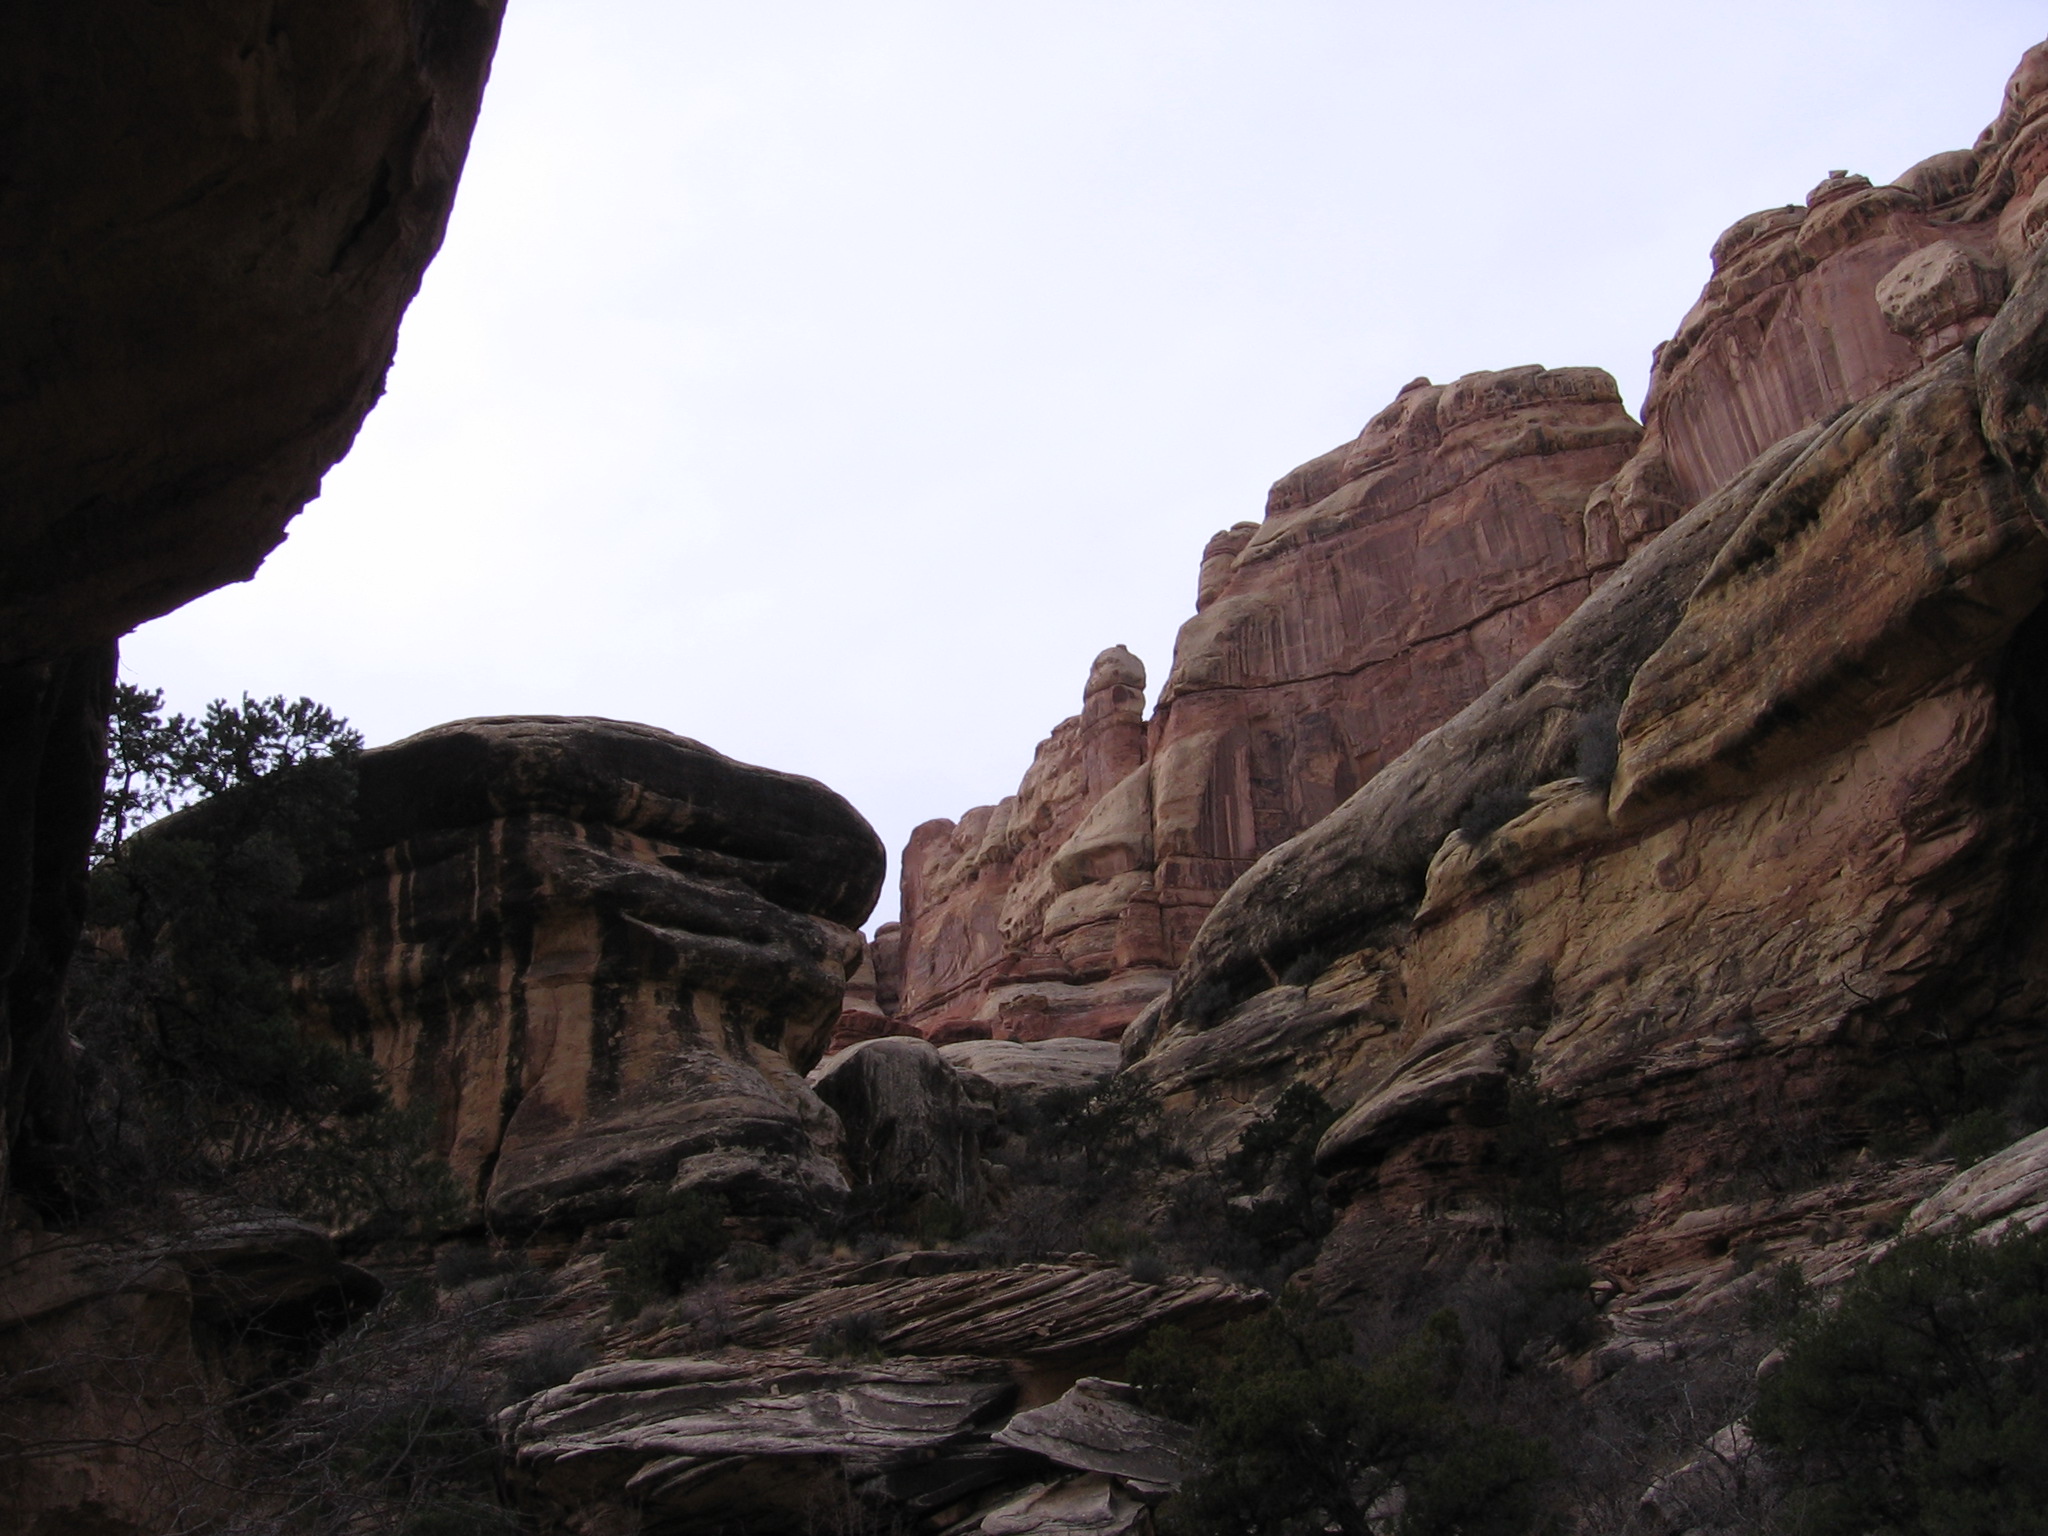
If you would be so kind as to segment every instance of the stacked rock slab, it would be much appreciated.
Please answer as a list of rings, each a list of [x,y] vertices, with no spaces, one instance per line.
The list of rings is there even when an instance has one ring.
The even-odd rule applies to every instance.
[[[348,864],[317,873],[296,978],[306,1023],[367,1045],[403,1100],[435,1107],[443,1149],[497,1230],[571,1229],[628,1212],[639,1193],[665,1188],[717,1191],[750,1217],[815,1217],[844,1197],[837,1121],[801,1079],[824,1051],[881,877],[884,853],[867,824],[839,797],[813,781],[735,762],[695,742],[649,727],[602,720],[546,717],[460,721],[362,755],[357,853]]]
[[[1007,1536],[1149,1531],[1149,1510],[1196,1468],[1191,1432],[1140,1408],[1132,1391],[1095,1373],[1119,1368],[1146,1333],[1168,1324],[1202,1334],[1254,1314],[1267,1303],[1263,1293],[1209,1278],[1177,1277],[1148,1284],[1101,1260],[980,1268],[973,1253],[917,1252],[752,1284],[729,1293],[724,1346],[714,1356],[695,1352],[689,1326],[618,1344],[625,1353],[503,1413],[509,1491],[545,1531],[687,1531],[737,1528],[766,1535],[887,1528]],[[866,1361],[801,1353],[805,1344],[854,1319],[864,1322],[887,1358]]]
[[[1926,1137],[1965,1071],[2006,1075],[2047,1055],[2048,915],[2035,890],[2044,812],[2043,590],[2048,588],[2048,219],[2033,219],[2048,169],[2048,44],[2026,56],[1997,122],[1972,153],[1934,158],[1889,190],[1830,177],[1807,208],[1769,217],[1778,258],[1741,281],[1757,220],[1724,237],[1709,294],[1660,362],[1648,438],[1616,486],[1664,478],[1694,503],[1514,669],[1315,827],[1265,856],[1210,913],[1167,997],[1125,1036],[1126,1057],[1200,1142],[1219,1148],[1288,1081],[1309,1080],[1342,1112],[1318,1153],[1348,1209],[1320,1264],[1329,1291],[1368,1288],[1401,1243],[1425,1248],[1451,1224],[1472,1230],[1511,1198],[1499,1138],[1541,1108],[1565,1181],[1627,1221],[1601,1262],[1631,1289],[1671,1262],[1675,1233],[1716,1233],[1721,1256],[1804,1204],[1807,1224],[1908,1205],[1925,1190],[1869,1170],[1842,1176],[1828,1202],[1806,1194],[1723,1209],[1728,1190],[1810,1181],[1835,1153],[1896,1132]],[[1769,337],[1817,306],[1837,343],[1900,328],[1857,366],[1810,374],[1819,339],[1787,362]],[[1707,360],[1738,358],[1714,389],[1679,385]]]
[[[1595,583],[1668,515],[1668,502],[1636,495],[1618,515],[1611,483],[1642,437],[1603,371],[1524,367],[1440,386],[1416,380],[1352,442],[1298,469],[1274,486],[1263,524],[1242,523],[1212,539],[1202,558],[1196,614],[1180,631],[1174,668],[1150,722],[1142,720],[1144,669],[1120,646],[1096,659],[1079,714],[1042,743],[1017,796],[916,830],[904,855],[895,1017],[936,1038],[1114,1037],[1165,985],[1211,905],[1262,854],[1321,819],[1415,739],[1483,691],[1584,599]]]

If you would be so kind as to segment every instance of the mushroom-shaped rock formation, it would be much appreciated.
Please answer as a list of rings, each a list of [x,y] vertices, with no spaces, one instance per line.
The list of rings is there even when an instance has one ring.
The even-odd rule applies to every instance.
[[[298,989],[306,1024],[367,1045],[404,1101],[433,1105],[445,1150],[495,1228],[516,1234],[621,1216],[648,1189],[701,1189],[725,1194],[742,1215],[798,1218],[835,1205],[847,1187],[834,1155],[839,1125],[801,1079],[822,1051],[861,949],[855,926],[874,904],[884,857],[872,830],[844,800],[815,781],[739,763],[697,743],[647,726],[594,719],[540,717],[457,721],[362,755],[354,856],[314,875]]]

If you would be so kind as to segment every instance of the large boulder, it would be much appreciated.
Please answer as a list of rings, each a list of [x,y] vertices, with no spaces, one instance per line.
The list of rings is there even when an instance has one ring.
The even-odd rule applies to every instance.
[[[404,1101],[433,1106],[444,1150],[496,1229],[575,1228],[623,1214],[649,1189],[705,1189],[762,1218],[810,1218],[835,1207],[848,1186],[836,1158],[838,1122],[802,1080],[823,1050],[862,947],[857,932],[879,889],[884,853],[865,821],[835,793],[810,780],[747,765],[653,727],[601,720],[544,717],[460,721],[363,754],[354,853],[311,876],[297,994],[305,1024],[367,1047]]]
[[[992,1095],[1006,1105],[1033,1101],[1049,1094],[1081,1094],[1094,1090],[1117,1070],[1122,1056],[1116,1043],[1082,1038],[1055,1038],[1033,1042],[985,1040],[960,1041],[941,1047],[941,1054],[958,1072],[987,1085]]]
[[[979,1214],[987,1200],[980,1146],[994,1119],[989,1109],[971,1098],[960,1073],[929,1042],[919,1038],[882,1038],[854,1045],[823,1066],[810,1081],[821,1099],[837,1112],[844,1127],[847,1158],[856,1179],[881,1206],[899,1209],[925,1200],[943,1201],[961,1215]]]

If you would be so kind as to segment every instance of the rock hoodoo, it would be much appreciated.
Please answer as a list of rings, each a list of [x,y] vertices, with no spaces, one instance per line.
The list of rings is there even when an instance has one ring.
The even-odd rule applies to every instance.
[[[435,1105],[443,1147],[496,1229],[575,1228],[629,1211],[637,1194],[659,1188],[715,1190],[755,1216],[812,1217],[844,1197],[837,1121],[801,1078],[823,1053],[883,870],[883,851],[868,826],[839,796],[810,780],[738,763],[684,737],[621,722],[543,717],[456,722],[363,754],[355,862],[318,875],[299,972],[300,1008],[310,1025],[365,1042],[403,1099]]]

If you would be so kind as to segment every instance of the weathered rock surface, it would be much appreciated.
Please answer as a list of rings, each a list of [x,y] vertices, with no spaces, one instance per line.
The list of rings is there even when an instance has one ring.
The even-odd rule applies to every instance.
[[[971,1098],[960,1073],[927,1041],[920,1038],[882,1038],[855,1044],[821,1067],[810,1080],[819,1097],[837,1113],[844,1127],[846,1155],[856,1181],[896,1206],[938,1198],[969,1217],[982,1212],[987,1200],[980,1150],[982,1141],[994,1118],[990,1109]]]
[[[1125,1035],[1126,1058],[1202,1150],[1219,1151],[1290,1081],[1310,1081],[1342,1112],[1318,1151],[1345,1214],[1316,1272],[1326,1294],[1367,1293],[1404,1249],[1483,1230],[1513,1195],[1496,1149],[1532,1103],[1554,1118],[1563,1178],[1629,1227],[1602,1260],[1623,1284],[1654,1289],[1664,1317],[1691,1316],[1702,1260],[1657,1256],[1706,1232],[1717,1256],[1770,1250],[1775,1222],[1838,1226],[1839,1263],[1850,1264],[1939,1182],[1920,1164],[1802,1196],[1729,1202],[1730,1188],[1803,1183],[1859,1144],[1936,1122],[1933,1093],[1965,1052],[2011,1066],[2040,1059],[2048,916],[2032,881],[2043,815],[2044,465],[2048,415],[2048,256],[2021,235],[2048,155],[2048,47],[2030,53],[1969,167],[1923,168],[1894,190],[1837,177],[1802,210],[1745,221],[1723,240],[1706,297],[1660,360],[1642,447],[1594,504],[1663,482],[1689,507],[1495,683],[1308,831],[1266,854],[1211,911],[1166,996]],[[2030,1210],[2019,1152],[1981,1175],[1984,1201]]]
[[[1063,1392],[1088,1362],[1118,1358],[1150,1330],[1170,1322],[1199,1333],[1250,1315],[1266,1305],[1262,1292],[1219,1279],[1176,1275],[1153,1284],[1133,1279],[1119,1266],[1078,1256],[1070,1262],[981,1267],[971,1255],[911,1254],[873,1266],[857,1265],[749,1287],[733,1294],[730,1335],[735,1342],[762,1349],[806,1344],[823,1328],[857,1316],[872,1320],[877,1344],[891,1354],[923,1356],[970,1355],[1037,1362],[1049,1381],[1069,1366],[1075,1373],[1059,1385]],[[905,1272],[873,1273],[899,1264]]]
[[[1056,1038],[1033,1042],[981,1040],[959,1041],[940,1048],[941,1055],[960,1072],[988,1084],[1000,1098],[1032,1099],[1051,1092],[1071,1092],[1091,1089],[1115,1073],[1121,1062],[1120,1047],[1113,1042],[1076,1038]]]
[[[0,774],[7,806],[0,844],[0,1157],[23,1143],[25,1114],[56,1118],[27,1142],[63,1141],[66,1091],[55,1057],[54,990],[78,930],[117,636],[213,587],[249,576],[344,451],[382,388],[402,315],[442,237],[497,37],[501,0],[368,0],[346,5],[236,0],[202,10],[121,0],[107,6],[14,6],[0,21],[0,74],[10,108],[0,126],[0,153],[10,167],[0,200],[0,480],[9,490],[0,525]]]
[[[877,940],[866,944],[860,964],[848,981],[839,1017],[826,1048],[829,1058],[860,1042],[887,1037],[914,1037],[917,1032],[906,1024],[892,1017],[882,1002],[877,980],[876,955],[883,941],[879,935]]]
[[[1096,1474],[1034,1486],[984,1514],[966,1529],[988,1536],[1120,1536],[1148,1528],[1145,1504],[1121,1490],[1113,1480]]]
[[[342,1327],[382,1294],[376,1279],[339,1259],[325,1232],[277,1213],[200,1209],[150,1213],[147,1230],[79,1229],[56,1235],[15,1229],[0,1236],[6,1303],[0,1310],[0,1528],[37,1531],[174,1530],[232,1507],[232,1489],[219,1482],[230,1448],[208,1412],[222,1396],[242,1392]]]
[[[928,1463],[1003,1412],[1017,1391],[998,1363],[969,1360],[851,1365],[787,1356],[632,1361],[596,1368],[510,1412],[507,1427],[513,1484],[524,1502],[586,1523],[609,1507],[632,1511],[635,1530],[657,1530],[730,1521],[749,1531],[839,1529],[853,1499],[848,1486]]]
[[[1145,1529],[1145,1507],[1174,1490],[1195,1468],[1191,1433],[1137,1407],[1130,1387],[1083,1374],[1091,1364],[1115,1365],[1151,1329],[1169,1321],[1202,1332],[1266,1304],[1259,1292],[1192,1277],[1143,1286],[1102,1263],[961,1269],[977,1256],[953,1252],[913,1252],[740,1287],[728,1295],[727,1345],[715,1358],[687,1351],[689,1326],[632,1338],[633,1355],[590,1369],[504,1415],[514,1498],[560,1530],[582,1530],[609,1518],[628,1531],[697,1530],[724,1519],[754,1531],[862,1529],[861,1520],[909,1520],[922,1529],[1044,1535]],[[879,1359],[865,1362],[796,1353],[849,1318],[864,1318]]]
[[[696,743],[644,725],[542,717],[456,722],[363,755],[355,860],[315,876],[297,990],[307,1024],[366,1043],[403,1099],[435,1105],[448,1157],[495,1227],[512,1232],[579,1226],[622,1214],[648,1188],[715,1189],[750,1215],[804,1217],[832,1207],[846,1192],[836,1120],[801,1079],[825,1047],[881,876],[882,850],[867,825],[840,797],[812,781],[738,763]]]
[[[1200,1466],[1192,1430],[1136,1406],[1137,1394],[1125,1384],[1090,1376],[1079,1381],[1055,1402],[1016,1414],[993,1438],[997,1443],[1036,1453],[1064,1468],[1116,1477],[1129,1487],[1163,1495],[1189,1479]]]
[[[1213,538],[1203,557],[1196,614],[1181,630],[1173,670],[1149,724],[1142,719],[1144,669],[1120,647],[1096,659],[1080,714],[1044,741],[1016,797],[916,830],[905,852],[898,1016],[939,1041],[978,1035],[1027,1040],[1066,1035],[1111,1039],[1158,995],[1210,906],[1261,854],[1325,816],[1384,764],[1494,681],[1585,597],[1599,578],[1677,509],[1647,493],[1590,500],[1623,466],[1642,435],[1600,370],[1524,368],[1436,385],[1416,380],[1353,441],[1288,475],[1274,487],[1263,524],[1242,524]]]
[[[1986,1231],[1995,1234],[2021,1228],[2033,1232],[2048,1224],[2048,1130],[2033,1133],[1960,1173],[1912,1209],[1903,1229],[1906,1236]]]
[[[1645,414],[1646,452],[1660,456],[1683,502],[1694,502],[1727,482],[1772,444],[1890,386],[1980,330],[2045,229],[2036,206],[2048,109],[2043,49],[2031,49],[2009,83],[2000,113],[1971,150],[1931,156],[1884,187],[1859,176],[1833,172],[1804,202],[1738,220],[1714,245],[1714,274],[1674,337],[1660,348]]]

